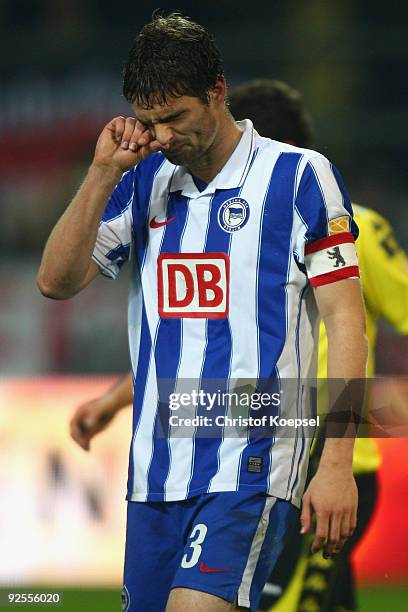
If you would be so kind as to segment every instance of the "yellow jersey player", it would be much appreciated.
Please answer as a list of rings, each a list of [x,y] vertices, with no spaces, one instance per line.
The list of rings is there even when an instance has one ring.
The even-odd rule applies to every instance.
[[[353,573],[349,556],[366,529],[375,506],[377,494],[377,483],[376,472],[382,462],[376,441],[367,437],[356,438],[353,462],[353,469],[359,491],[359,506],[357,527],[352,537],[338,556],[327,560],[318,554],[311,554],[308,537],[302,542],[298,534],[294,534],[291,546],[281,558],[264,590],[262,609],[275,612],[306,612],[311,609],[316,612],[357,609]],[[400,334],[408,335],[408,259],[397,243],[391,226],[386,219],[371,209],[353,204],[355,216],[360,232],[357,246],[366,310],[366,325],[369,347],[367,378],[372,378],[375,373],[375,350],[378,320],[385,319]],[[319,379],[326,376],[327,342],[323,326],[320,331],[319,356]],[[311,466],[318,460],[318,451]],[[298,560],[294,571],[294,557]]]
[[[294,531],[292,539],[280,558],[265,588],[261,604],[262,609],[269,609],[275,612],[324,612],[356,609],[354,580],[349,558],[351,552],[365,531],[375,505],[377,493],[376,473],[381,461],[379,450],[374,440],[367,437],[356,438],[353,460],[353,469],[359,491],[358,520],[356,530],[339,555],[325,560],[320,553],[311,553],[309,537],[303,539]],[[360,231],[359,238],[356,242],[366,309],[366,324],[369,347],[367,378],[373,378],[375,371],[374,360],[378,318],[385,318],[399,334],[408,334],[408,259],[397,243],[390,225],[379,213],[365,207],[353,205],[355,219]],[[268,80],[256,80],[236,88],[230,95],[230,110],[237,119],[247,116],[252,119],[257,130],[263,135],[304,147],[310,147],[312,143],[310,117],[303,104],[301,94],[284,83]],[[319,380],[327,377],[327,336],[321,324],[319,343]],[[318,441],[310,467],[311,474],[317,469],[322,439]],[[332,235],[347,230],[341,225],[343,219],[336,219],[331,224]]]

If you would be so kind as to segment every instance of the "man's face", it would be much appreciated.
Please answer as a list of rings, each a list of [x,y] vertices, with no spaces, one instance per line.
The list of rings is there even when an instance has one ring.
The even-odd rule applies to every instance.
[[[197,163],[203,155],[209,150],[215,139],[218,130],[220,109],[214,95],[210,92],[208,105],[196,97],[184,96],[177,98],[169,98],[166,104],[162,105],[156,104],[147,109],[134,103],[133,107],[136,117],[141,123],[147,127],[153,138],[157,139],[162,145],[169,144],[169,148],[162,151],[170,162],[177,165],[191,166]]]

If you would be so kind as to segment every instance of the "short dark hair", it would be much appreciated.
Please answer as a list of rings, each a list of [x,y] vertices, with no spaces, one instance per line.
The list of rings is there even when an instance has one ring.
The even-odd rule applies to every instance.
[[[263,136],[284,142],[292,141],[297,146],[308,148],[312,146],[313,139],[311,118],[304,106],[302,95],[284,82],[267,79],[257,79],[243,84],[232,89],[229,95],[229,107],[232,114],[236,119],[248,118],[252,120],[256,130]]]
[[[224,76],[222,60],[214,39],[206,29],[186,16],[173,12],[167,16],[155,15],[150,23],[146,24],[136,38],[130,52],[124,72],[123,93],[128,102],[140,104],[149,109],[154,103],[163,104],[167,103],[169,97],[179,97],[186,95],[199,98],[204,102],[208,102],[208,92],[215,87],[217,80]]]

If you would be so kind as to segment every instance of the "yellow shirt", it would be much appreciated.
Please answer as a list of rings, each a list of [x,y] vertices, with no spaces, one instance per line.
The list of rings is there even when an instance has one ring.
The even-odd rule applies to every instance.
[[[380,317],[385,319],[401,334],[408,334],[408,260],[404,252],[399,248],[390,225],[382,216],[370,209],[353,204],[354,216],[360,232],[356,245],[359,262],[366,312],[366,326],[368,342],[368,354],[367,377],[373,377],[375,372],[375,348],[377,333],[377,322]],[[380,456],[378,448],[374,440],[369,438],[358,438],[356,441],[353,462],[353,469],[355,473],[369,472],[377,469],[380,464]],[[323,324],[320,325],[318,377],[324,379],[327,375],[327,338]]]
[[[355,219],[360,230],[360,234],[356,244],[360,267],[360,272],[364,295],[366,311],[366,324],[369,350],[367,376],[372,377],[375,371],[374,357],[378,318],[384,318],[401,334],[408,334],[408,260],[404,253],[397,245],[390,225],[381,215],[369,209],[353,205]],[[286,612],[297,609],[299,599],[308,560],[307,555],[302,555],[296,567],[296,571],[282,597],[270,610],[274,612]],[[377,469],[381,460],[378,448],[374,440],[369,438],[360,438],[356,440],[353,462],[353,469],[355,473],[371,472]],[[323,324],[320,329],[319,348],[319,378],[327,378],[327,339]],[[324,561],[320,556],[320,563]]]

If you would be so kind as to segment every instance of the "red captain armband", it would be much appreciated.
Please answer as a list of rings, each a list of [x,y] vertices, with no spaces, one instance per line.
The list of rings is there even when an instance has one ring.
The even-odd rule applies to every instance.
[[[350,232],[343,232],[326,237],[313,242],[305,246],[305,264],[309,280],[312,287],[316,287],[328,284],[348,278],[360,276],[359,271],[357,255],[354,240],[354,235]]]

